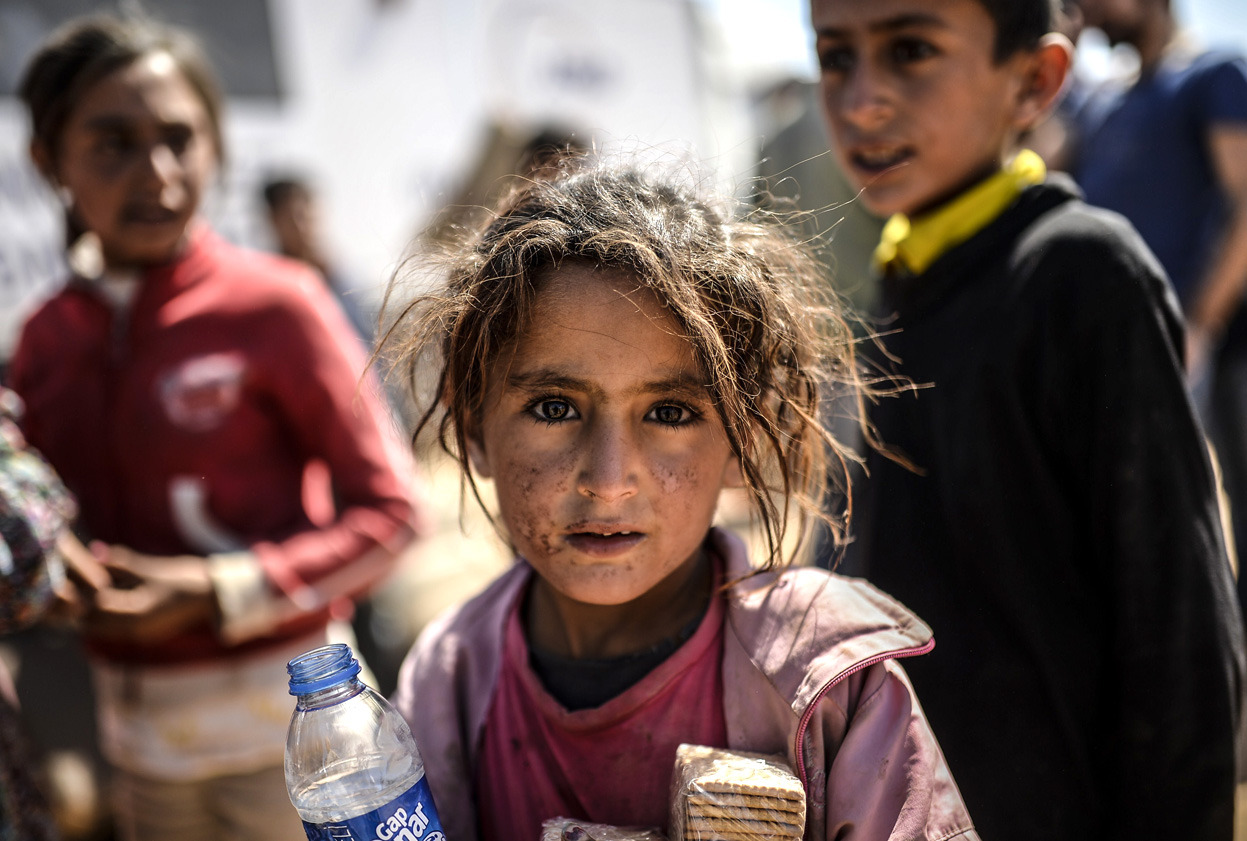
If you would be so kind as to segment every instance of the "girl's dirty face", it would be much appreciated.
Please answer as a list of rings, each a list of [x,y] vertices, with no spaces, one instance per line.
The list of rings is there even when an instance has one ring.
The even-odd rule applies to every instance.
[[[627,274],[566,263],[548,276],[530,321],[511,354],[504,354],[491,373],[483,421],[469,445],[473,464],[481,475],[494,478],[502,518],[517,550],[561,597],[583,604],[622,605],[644,595],[682,566],[696,562],[723,487],[739,484],[740,471],[706,387],[706,377],[678,325],[654,297]]]
[[[85,228],[99,235],[107,264],[114,267],[160,263],[177,255],[204,191],[215,172],[217,160],[208,110],[169,54],[157,51],[109,74],[87,89],[76,103],[61,134],[59,153],[45,164],[58,185],[68,189],[74,213]]]

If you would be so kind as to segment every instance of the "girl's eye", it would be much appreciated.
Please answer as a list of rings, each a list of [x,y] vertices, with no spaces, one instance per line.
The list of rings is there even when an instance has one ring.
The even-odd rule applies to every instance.
[[[529,410],[536,418],[550,423],[574,419],[578,416],[574,407],[568,400],[549,398],[538,401],[531,406]]]
[[[661,404],[651,409],[647,416],[647,419],[666,425],[678,426],[690,422],[696,418],[696,414],[686,407],[676,404]]]
[[[180,157],[187,149],[190,145],[193,137],[193,132],[189,129],[179,129],[170,130],[166,136],[166,144],[174,155]]]
[[[937,52],[936,48],[929,42],[915,38],[902,38],[892,44],[892,58],[898,64],[904,64],[915,63],[933,57]]]

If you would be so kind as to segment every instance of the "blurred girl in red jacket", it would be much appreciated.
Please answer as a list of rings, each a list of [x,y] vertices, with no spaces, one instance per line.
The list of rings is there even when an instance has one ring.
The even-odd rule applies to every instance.
[[[372,386],[358,387],[366,359],[340,310],[312,271],[290,261],[240,250],[217,237],[197,214],[223,155],[220,94],[207,62],[187,34],[145,20],[95,17],[74,20],[52,35],[31,60],[19,91],[32,119],[32,158],[66,205],[72,277],[26,324],[10,369],[12,387],[26,400],[25,435],[54,465],[80,500],[81,524],[113,575],[87,622],[103,750],[115,768],[116,810],[125,839],[303,838],[302,830],[285,792],[280,763],[291,703],[285,695],[284,665],[289,657],[321,643],[339,607],[380,580],[416,531],[401,448],[393,445]],[[305,474],[312,463],[326,465],[333,487],[317,500],[305,495]]]

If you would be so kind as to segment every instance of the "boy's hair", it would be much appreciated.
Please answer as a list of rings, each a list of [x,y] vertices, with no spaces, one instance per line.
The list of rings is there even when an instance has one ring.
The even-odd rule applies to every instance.
[[[445,288],[405,305],[383,344],[415,388],[424,371],[437,372],[436,389],[418,418],[412,441],[434,425],[442,448],[457,460],[477,500],[481,499],[465,458],[466,444],[486,410],[487,377],[500,357],[513,351],[549,275],[568,260],[626,271],[656,296],[682,328],[706,377],[707,387],[734,453],[740,456],[746,487],[761,521],[769,551],[766,569],[784,562],[783,542],[791,502],[796,502],[803,539],[818,519],[828,523],[837,538],[847,517],[828,513],[828,489],[845,490],[848,465],[857,455],[836,441],[820,422],[820,385],[829,380],[852,385],[854,398],[860,398],[853,335],[812,254],[759,211],[741,220],[672,178],[652,178],[640,170],[614,167],[594,157],[577,155],[546,169],[544,177],[520,181],[481,224],[468,230],[451,257]],[[796,540],[787,559],[795,557],[804,540]]]
[[[54,160],[59,155],[61,134],[69,116],[86,90],[109,74],[153,53],[166,53],[171,56],[182,74],[201,99],[210,122],[210,130],[218,160],[225,160],[222,126],[223,101],[220,87],[210,64],[198,43],[188,32],[138,15],[122,17],[101,14],[73,19],[52,33],[28,63],[17,92],[30,113],[33,139],[44,147]]]
[[[1054,30],[1060,8],[1060,0],[977,0],[986,10],[994,22],[996,33],[993,56],[998,64],[1021,50],[1035,48],[1043,37]]]

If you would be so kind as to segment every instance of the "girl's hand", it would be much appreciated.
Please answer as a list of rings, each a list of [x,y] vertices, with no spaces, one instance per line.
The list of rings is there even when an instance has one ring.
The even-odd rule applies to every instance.
[[[191,627],[215,620],[217,611],[215,597],[206,558],[194,556],[155,556],[142,554],[122,546],[108,546],[104,556],[104,566],[112,577],[112,585],[97,592],[93,609],[86,618],[86,629],[98,636],[137,642],[152,642],[166,639]]]
[[[53,619],[72,623],[81,619],[89,609],[99,591],[111,586],[111,579],[107,570],[99,558],[89,549],[69,530],[64,530],[58,538],[56,550],[64,564],[66,577],[56,585],[54,601],[48,615]]]

